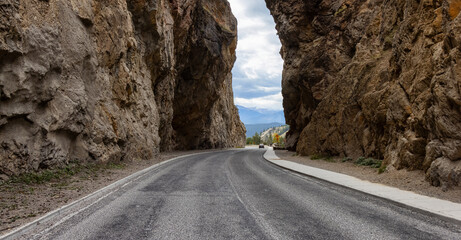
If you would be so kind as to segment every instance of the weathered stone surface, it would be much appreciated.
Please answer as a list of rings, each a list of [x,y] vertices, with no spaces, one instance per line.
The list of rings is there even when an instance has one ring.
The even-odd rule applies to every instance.
[[[324,153],[354,157],[365,156],[384,159],[389,168],[420,169],[426,171],[428,179],[435,185],[459,185],[461,181],[461,121],[460,68],[458,62],[461,58],[461,20],[459,16],[461,0],[429,0],[421,1],[343,0],[339,1],[323,0],[308,1],[294,0],[281,1],[275,0],[265,0],[274,17],[283,47],[281,52],[285,62],[282,85],[287,123],[292,127],[287,140],[291,147],[302,154]]]
[[[230,147],[244,144],[244,129],[233,102],[231,83],[231,69],[235,60],[236,22],[226,1],[199,0],[193,1],[139,0],[131,1],[119,0],[109,1],[87,0],[4,0],[0,4],[0,173],[10,175],[39,169],[61,166],[71,161],[116,161],[135,158],[151,158],[160,150]]]

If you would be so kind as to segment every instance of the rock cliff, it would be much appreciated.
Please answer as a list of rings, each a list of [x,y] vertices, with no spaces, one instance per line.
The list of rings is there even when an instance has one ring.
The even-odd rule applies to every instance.
[[[282,44],[281,54],[285,61],[282,85],[286,120],[291,127],[288,139],[291,148],[305,155],[321,153],[354,157],[363,156],[383,159],[388,168],[425,170],[427,178],[434,185],[444,187],[461,184],[461,68],[458,62],[461,58],[461,0],[386,0],[315,0],[311,1],[291,0],[265,0],[274,18]]]
[[[29,171],[62,166],[72,161],[114,161],[136,158],[151,158],[160,150],[231,147],[244,144],[245,131],[233,102],[231,69],[235,60],[236,34],[236,21],[226,0],[112,0],[3,0],[0,4],[0,173],[3,177]]]

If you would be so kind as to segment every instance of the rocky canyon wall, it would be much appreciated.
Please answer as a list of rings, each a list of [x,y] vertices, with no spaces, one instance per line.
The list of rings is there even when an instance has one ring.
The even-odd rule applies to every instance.
[[[35,170],[62,166],[73,161],[115,161],[137,158],[151,158],[161,150],[212,148],[243,146],[245,130],[233,101],[231,71],[235,59],[236,35],[236,21],[226,0],[45,0],[2,0],[0,6],[0,174],[4,177]]]
[[[317,153],[355,157],[364,156],[382,159],[389,169],[417,169],[425,171],[427,178],[433,185],[446,187],[461,184],[461,66],[459,62],[461,58],[461,0],[314,0],[310,1],[294,0],[265,0],[274,18],[283,47],[281,53],[285,61],[282,85],[286,120],[291,127],[288,139],[290,147],[305,155]]]

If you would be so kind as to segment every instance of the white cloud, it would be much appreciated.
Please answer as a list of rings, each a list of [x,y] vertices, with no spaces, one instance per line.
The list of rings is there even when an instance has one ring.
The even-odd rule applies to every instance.
[[[239,41],[238,51],[237,54],[238,58],[236,66],[243,72],[248,79],[269,78],[280,78],[283,68],[283,63],[279,55],[279,50],[280,46],[269,41],[270,37],[275,35],[275,33],[265,32],[260,32],[252,36],[245,37]]]
[[[234,92],[235,91],[239,91],[247,93],[270,93],[272,94],[281,92],[281,87],[279,86],[249,86],[249,84],[243,85],[239,84],[235,84],[233,87]]]
[[[245,15],[245,5],[244,1],[238,0],[228,0],[231,6],[232,12],[237,18],[238,18]]]
[[[238,32],[239,38],[237,48],[237,60],[234,66],[234,85],[235,103],[248,108],[272,110],[282,110],[281,78],[283,67],[283,61],[279,53],[281,45],[275,29],[275,24],[265,4],[265,0],[229,0],[232,10],[238,21]]]
[[[237,47],[237,61],[235,65],[236,71],[239,71],[245,75],[247,79],[273,79],[277,78],[279,82],[283,67],[283,62],[279,54],[281,45],[276,34],[275,25],[269,14],[269,12],[266,8],[264,0],[254,0],[250,1],[242,0],[229,0],[234,14],[238,20],[239,41]]]
[[[270,87],[258,86],[256,89],[259,91],[266,92],[264,93],[275,92],[281,92],[281,87]]]
[[[248,108],[255,109],[262,109],[278,111],[279,110],[283,110],[283,106],[282,102],[283,102],[282,94],[278,92],[278,94],[271,95],[262,97],[246,99],[247,98],[235,98],[235,104],[238,105]]]

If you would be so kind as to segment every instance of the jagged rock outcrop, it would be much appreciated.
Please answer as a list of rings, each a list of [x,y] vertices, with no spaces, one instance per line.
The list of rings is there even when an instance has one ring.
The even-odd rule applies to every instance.
[[[231,70],[235,59],[236,35],[236,21],[226,0],[169,0],[118,0],[110,1],[88,0],[3,0],[0,6],[0,175],[11,175],[43,168],[61,166],[71,161],[108,161],[138,158],[150,158],[160,150],[230,147],[244,144],[244,129],[234,105],[231,83]]]
[[[450,186],[461,184],[461,96],[460,92],[461,70],[458,62],[461,58],[461,19],[459,15],[461,4],[460,0],[425,0],[421,1],[375,0],[343,0],[339,1],[325,0],[304,1],[298,0],[265,0],[277,24],[277,28],[283,46],[281,52],[285,62],[282,85],[286,120],[291,127],[288,139],[290,146],[302,154],[323,153],[355,157],[365,156],[383,159],[388,168],[425,170],[428,179],[434,185]]]

